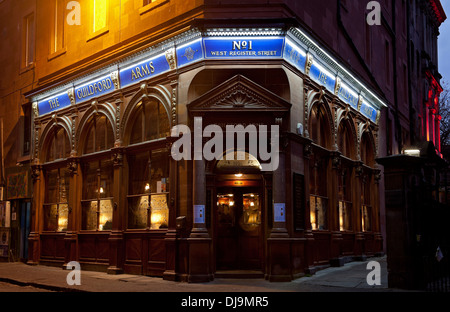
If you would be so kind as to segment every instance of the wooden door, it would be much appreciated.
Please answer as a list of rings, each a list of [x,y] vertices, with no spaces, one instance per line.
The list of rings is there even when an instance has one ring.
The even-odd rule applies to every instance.
[[[224,188],[218,190],[217,199],[216,217],[217,223],[217,270],[261,270],[263,253],[262,248],[262,215],[261,211],[262,203],[261,191],[257,188]]]

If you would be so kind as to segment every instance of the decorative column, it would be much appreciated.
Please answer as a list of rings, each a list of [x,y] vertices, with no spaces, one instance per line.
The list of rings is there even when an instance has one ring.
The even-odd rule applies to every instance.
[[[363,167],[362,162],[358,162],[355,166],[355,178],[356,182],[355,189],[355,194],[353,197],[353,201],[354,209],[353,207],[354,219],[354,226],[355,238],[354,253],[356,261],[357,260],[363,261],[367,258],[364,254],[364,241],[365,239],[362,227],[362,204],[363,206],[362,198],[364,190],[364,186],[365,180]]]
[[[310,178],[311,174],[310,169],[310,164],[313,153],[311,142],[304,145],[303,149],[304,161],[305,185],[305,197],[306,201],[305,218],[305,229],[304,236],[306,240],[305,243],[305,261],[304,268],[306,274],[315,274],[316,270],[314,267],[314,236],[312,231],[310,207]]]
[[[188,282],[207,282],[213,280],[211,261],[211,239],[206,227],[205,211],[206,207],[206,186],[205,161],[200,153],[195,153],[198,151],[194,151],[193,170],[193,225],[190,236],[188,239],[189,251],[189,265]],[[202,124],[195,122],[195,127],[199,127],[199,129],[195,129],[193,133],[202,133]]]
[[[31,175],[33,183],[33,192],[32,207],[31,216],[30,233],[28,239],[28,260],[27,264],[32,265],[38,265],[40,256],[40,224],[41,224],[40,220],[42,213],[43,206],[42,204],[44,193],[43,195],[42,178],[43,180],[42,166],[38,163],[37,159],[31,167]]]
[[[169,197],[168,199],[169,211],[168,230],[165,237],[166,255],[166,267],[163,275],[163,279],[172,281],[176,281],[177,265],[176,267],[178,253],[177,238],[178,240],[177,225],[177,216],[178,214],[177,209],[178,187],[177,171],[178,167],[176,162],[171,155],[171,149],[173,142],[170,140],[173,138],[168,138],[169,141],[167,145],[169,168]]]
[[[271,231],[267,241],[268,251],[268,269],[267,276],[270,281],[289,281],[293,280],[290,249],[291,245],[291,240],[288,233],[286,225],[286,177],[285,152],[289,146],[288,138],[279,134],[277,147],[276,142],[271,142],[271,148],[276,150],[275,155],[278,155],[278,167],[274,169],[272,181],[273,201],[273,222]],[[276,123],[282,132],[282,118],[276,118]]]
[[[113,149],[112,154],[112,158],[114,171],[113,194],[113,208],[112,229],[108,240],[110,248],[110,262],[107,271],[108,274],[119,274],[123,273],[123,257],[124,259],[123,250],[124,238],[123,236],[124,220],[126,220],[125,209],[125,194],[126,188],[123,187],[124,174],[123,171],[123,164],[124,152],[123,148],[118,147]]]
[[[78,158],[74,157],[68,158],[67,169],[70,175],[68,201],[69,206],[68,209],[68,221],[67,230],[64,238],[65,250],[65,259],[64,263],[63,268],[66,269],[67,264],[72,261],[76,261],[77,231],[77,225],[76,221],[77,211],[77,202],[79,187],[77,187],[78,181],[79,163]]]
[[[329,198],[330,202],[329,207],[332,209],[329,213],[330,222],[329,222],[331,237],[330,245],[331,243],[330,266],[344,266],[344,261],[341,251],[341,246],[343,239],[342,234],[340,230],[339,213],[339,194],[338,192],[340,175],[341,163],[341,156],[339,152],[333,152],[331,156],[332,167],[331,178],[331,190]]]

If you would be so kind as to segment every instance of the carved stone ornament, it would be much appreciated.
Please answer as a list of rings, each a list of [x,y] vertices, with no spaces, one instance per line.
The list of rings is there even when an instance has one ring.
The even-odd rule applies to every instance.
[[[110,76],[116,90],[120,89],[120,84],[118,71],[115,71],[111,73],[111,76]]]
[[[38,180],[40,176],[41,170],[42,169],[40,165],[32,165],[31,168],[31,177],[33,181],[34,181]]]
[[[114,167],[115,166],[122,166],[123,164],[123,150],[121,149],[117,149],[119,150],[114,151],[112,155],[112,159]]]
[[[39,116],[38,105],[38,103],[37,102],[33,102],[32,107],[34,114],[35,118]]]
[[[166,59],[169,65],[171,70],[177,69],[176,68],[176,59],[175,48],[171,48],[165,52]]]
[[[308,53],[307,54],[306,59],[305,70],[305,74],[308,75],[310,74],[310,70],[314,61],[314,58],[312,54]]]
[[[70,175],[73,175],[77,173],[78,163],[76,159],[69,159],[68,163],[67,164],[67,170],[68,170]]]
[[[337,77],[336,79],[336,83],[334,92],[336,96],[338,95],[341,88],[341,84],[342,84],[341,78]]]
[[[75,105],[75,95],[74,88],[69,88],[71,89],[68,89],[67,93],[71,103],[71,105]]]
[[[311,157],[311,156],[313,153],[313,149],[311,144],[308,144],[304,146],[304,157],[307,158]]]

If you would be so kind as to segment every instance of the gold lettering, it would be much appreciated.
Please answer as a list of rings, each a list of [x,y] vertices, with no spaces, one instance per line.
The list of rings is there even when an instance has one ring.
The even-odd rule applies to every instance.
[[[142,74],[145,75],[145,76],[150,74],[147,63],[144,68],[144,66],[142,66]]]
[[[155,71],[155,69],[152,62],[149,63],[151,72],[152,73],[156,72]]]
[[[132,72],[132,80],[138,79],[137,75],[136,74],[133,69]]]

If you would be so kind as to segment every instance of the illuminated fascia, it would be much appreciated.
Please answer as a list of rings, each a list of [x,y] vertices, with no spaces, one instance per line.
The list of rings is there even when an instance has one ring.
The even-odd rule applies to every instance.
[[[356,78],[352,74],[325,51],[308,36],[304,32],[298,28],[294,28],[290,30],[293,30],[301,36],[298,39],[302,41],[310,50],[309,52],[312,52],[317,55],[319,59],[323,59],[324,62],[329,62],[333,64],[344,77],[344,78],[349,78],[354,81],[362,90],[365,94],[366,98],[371,97],[369,98],[376,101],[378,105],[377,109],[384,107],[389,107],[382,100],[371,91],[362,83]],[[298,34],[293,33],[294,37]]]

